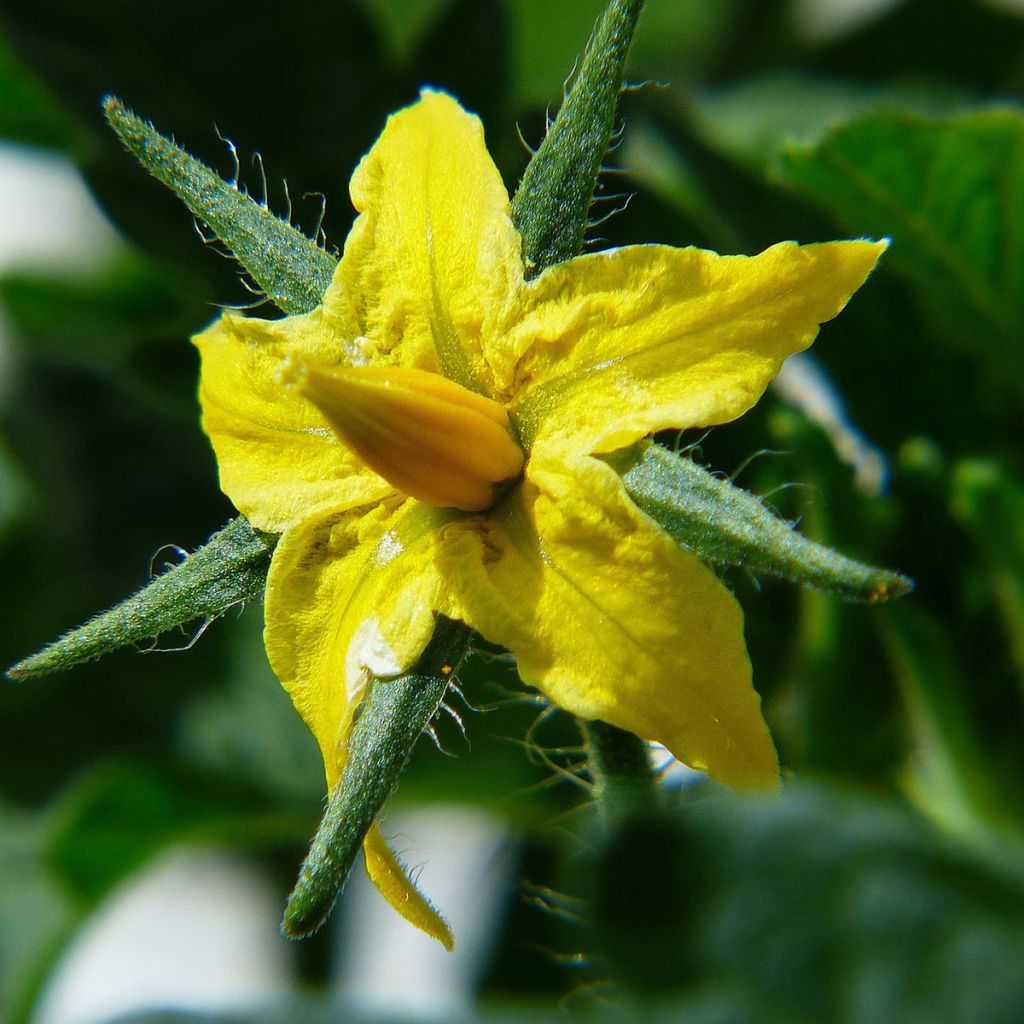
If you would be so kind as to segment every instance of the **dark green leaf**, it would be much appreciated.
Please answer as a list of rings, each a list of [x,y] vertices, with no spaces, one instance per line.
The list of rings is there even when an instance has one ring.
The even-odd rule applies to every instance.
[[[782,158],[783,179],[830,210],[852,234],[893,238],[890,263],[910,278],[920,302],[949,343],[989,368],[1000,383],[1024,393],[1024,376],[1019,372],[1024,358],[1024,191],[1024,114],[1011,110],[996,110],[930,121],[908,115],[878,114],[837,129],[814,147],[790,149]]]
[[[46,92],[19,63],[6,42],[0,38],[0,138],[42,146],[59,147],[67,144],[71,131],[70,124]]]
[[[140,347],[172,332],[179,337],[187,328],[182,308],[151,269],[140,261],[126,257],[98,276],[85,278],[58,278],[38,273],[12,272],[0,278],[0,301],[11,324],[16,330],[15,338],[36,354],[43,352],[73,364],[85,361],[122,365],[133,348]]]
[[[908,112],[925,115],[950,114],[977,99],[963,90],[910,83],[895,85],[868,85],[854,81],[788,73],[752,78],[703,92],[694,97],[692,109],[697,128],[710,143],[733,158],[762,171],[773,166],[779,151],[788,144],[813,144],[837,125],[873,112]]]
[[[1024,693],[1024,486],[1003,466],[994,460],[963,460],[953,472],[951,501],[953,514],[971,533],[989,579],[989,589],[1005,629],[1011,658],[1017,672],[1018,684]]]
[[[790,789],[777,798],[749,804],[732,797],[705,796],[671,814],[641,816],[622,826],[603,848],[596,878],[596,924],[613,973],[644,1001],[674,993],[675,1019],[690,1019],[687,1008],[716,990],[749,1007],[744,1024],[783,1021],[856,1021],[860,1023],[1017,1024],[1024,1001],[1024,878],[1010,858],[985,859],[950,844],[906,814],[874,801],[822,787]]]
[[[911,743],[903,785],[915,802],[938,823],[968,835],[994,828],[1002,828],[1020,816],[1022,808],[1014,808],[1000,788],[998,759],[987,746],[969,700],[971,668],[961,663],[957,652],[935,618],[919,607],[901,606],[882,618],[879,623],[896,680],[900,687]]]
[[[0,805],[0,963],[0,1015],[5,1021],[26,1020],[28,1015],[28,1007],[67,937],[77,922],[78,916],[61,888],[47,871],[44,854],[46,836],[42,819]]]
[[[310,825],[306,818],[263,807],[245,794],[232,791],[218,792],[200,779],[140,764],[119,764],[101,770],[66,794],[57,812],[47,851],[49,866],[84,906],[92,906],[120,881],[160,851],[174,843],[201,842],[243,846],[289,845],[301,839]]]

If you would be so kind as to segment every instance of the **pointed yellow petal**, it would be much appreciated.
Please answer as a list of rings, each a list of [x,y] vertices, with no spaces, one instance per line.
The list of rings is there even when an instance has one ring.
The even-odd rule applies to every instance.
[[[491,641],[507,647],[516,655],[520,676],[560,706],[585,719],[598,718],[666,745],[679,759],[737,787],[773,786],[777,780],[777,762],[772,741],[762,718],[744,645],[742,613],[730,593],[697,558],[682,549],[630,503],[615,472],[599,461],[583,457],[571,465],[530,463],[526,482],[487,517],[446,527],[438,562],[453,591],[448,615],[461,618]]]
[[[500,405],[438,375],[414,368],[388,367],[353,367],[326,371],[311,366],[292,366],[293,385],[316,405],[342,441],[368,466],[405,494],[435,506],[480,511],[493,505],[498,485],[520,474],[525,456],[509,433],[507,415]]]
[[[450,952],[454,950],[455,940],[450,928],[438,912],[413,884],[404,868],[383,837],[378,824],[374,824],[364,842],[364,859],[367,872],[374,885],[387,901],[399,914],[416,927],[440,943]]]
[[[489,374],[480,339],[494,335],[487,325],[502,313],[522,278],[519,237],[510,222],[508,197],[500,177],[485,148],[482,124],[445,94],[424,89],[418,102],[390,117],[381,136],[354,173],[349,191],[359,216],[346,243],[342,262],[324,302],[327,317],[354,315],[383,362],[438,371],[473,390],[490,393]]]
[[[576,452],[606,452],[622,447],[655,430],[720,424],[740,416],[756,402],[787,356],[811,344],[820,324],[836,316],[872,269],[887,243],[855,241],[802,246],[786,241],[754,257],[722,256],[701,250],[637,245],[579,258],[550,269],[521,290],[522,318],[513,328],[509,346],[523,353],[512,387],[515,395],[509,409],[527,441],[542,435],[564,437]]]
[[[265,595],[265,645],[273,670],[318,741],[323,753],[329,791],[336,783],[347,754],[346,745],[353,714],[363,696],[370,676],[396,675],[410,668],[427,644],[433,631],[438,585],[432,551],[434,531],[447,514],[408,499],[398,507],[384,505],[356,509],[305,520],[284,534],[275,549]]]
[[[215,449],[222,488],[239,511],[258,529],[280,533],[307,516],[385,498],[393,488],[363,466],[338,440],[318,410],[302,396],[282,385],[279,373],[288,353],[329,366],[347,355],[316,314],[268,322],[227,313],[193,339],[202,356],[202,370],[199,393],[203,412],[203,426]]]

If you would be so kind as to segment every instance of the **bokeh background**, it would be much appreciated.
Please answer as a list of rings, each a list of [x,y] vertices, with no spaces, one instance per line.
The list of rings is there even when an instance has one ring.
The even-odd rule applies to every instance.
[[[706,465],[732,475],[815,538],[915,577],[917,591],[891,607],[865,608],[734,571],[726,577],[746,609],[748,647],[790,783],[780,800],[743,803],[669,764],[672,807],[603,835],[592,818],[573,723],[522,689],[506,660],[478,653],[432,742],[425,738],[388,811],[387,830],[456,928],[461,950],[452,958],[430,947],[355,877],[330,928],[301,946],[278,938],[277,917],[322,807],[322,773],[316,749],[265,665],[258,606],[60,676],[0,688],[0,1019],[16,1024],[190,1021],[507,1020],[569,1016],[711,1021],[1020,1022],[1024,1019],[1024,122],[1024,10],[1020,3],[958,0],[648,0],[630,60],[622,139],[601,185],[615,214],[591,232],[592,246],[654,241],[752,253],[778,240],[888,235],[894,246],[866,288],[750,416],[708,435],[683,438]],[[512,189],[545,122],[602,3],[598,0],[301,0],[279,3],[0,0],[0,661],[7,665],[135,589],[232,516],[198,423],[196,354],[186,340],[223,306],[251,303],[232,263],[200,239],[188,214],[121,151],[100,118],[99,98],[111,91],[229,178],[235,173],[226,138],[238,147],[241,186],[286,214],[313,234],[321,217],[328,244],[340,248],[351,220],[346,179],[391,112],[427,83],[447,88],[484,119],[492,152]]]

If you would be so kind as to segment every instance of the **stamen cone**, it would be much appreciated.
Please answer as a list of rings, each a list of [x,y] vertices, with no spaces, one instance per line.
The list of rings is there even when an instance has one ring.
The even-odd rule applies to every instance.
[[[412,368],[358,367],[324,369],[294,364],[284,368],[283,381],[295,387],[317,406],[339,438],[369,467],[406,494],[436,506],[479,512],[494,504],[497,485],[520,474],[525,456],[510,434],[507,412],[497,403],[439,375]]]

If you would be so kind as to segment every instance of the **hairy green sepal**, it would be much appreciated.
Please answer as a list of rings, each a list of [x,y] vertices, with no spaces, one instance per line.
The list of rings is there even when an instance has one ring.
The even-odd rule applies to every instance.
[[[644,0],[611,0],[597,23],[572,84],[556,117],[525,172],[512,204],[513,219],[524,240],[524,256],[529,277],[547,267],[568,260],[582,251],[597,180],[611,140],[618,98],[622,87],[626,56]]]
[[[101,656],[126,645],[146,640],[188,622],[213,618],[239,603],[261,596],[276,538],[255,532],[245,519],[239,517],[213,536],[206,544],[118,605],[90,620],[8,670],[9,677],[20,680],[66,669]]]
[[[346,881],[361,844],[409,760],[413,746],[442,701],[452,672],[466,650],[469,634],[462,624],[440,617],[432,640],[411,672],[395,679],[373,680],[348,739],[348,757],[287,904],[281,928],[286,937],[303,938],[315,932],[328,917]]]
[[[682,545],[716,566],[741,566],[757,574],[771,574],[848,599],[875,602],[899,596],[913,588],[910,580],[902,575],[855,561],[800,534],[793,526],[770,511],[758,497],[703,469],[686,456],[679,456],[655,444],[646,443],[607,458],[622,477],[627,491],[639,507]]]
[[[107,97],[102,105],[108,122],[126,148],[152,176],[165,185],[222,241],[269,300],[287,314],[306,313],[318,306],[335,270],[336,259],[306,235],[210,169],[125,106],[116,97]]]

